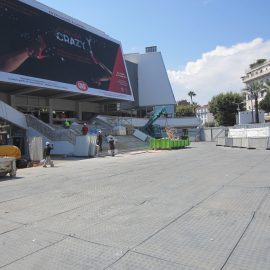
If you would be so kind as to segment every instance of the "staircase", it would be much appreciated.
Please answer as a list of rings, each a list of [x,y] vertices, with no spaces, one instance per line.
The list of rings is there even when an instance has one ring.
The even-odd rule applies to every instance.
[[[114,136],[115,139],[116,137],[116,148],[119,154],[120,153],[124,153],[128,152],[137,151],[147,150],[149,147],[148,143],[142,141],[131,135],[127,135],[125,136]],[[99,153],[99,156],[104,156],[108,155],[108,144],[106,139],[104,136],[102,145],[103,147],[103,151]]]
[[[4,102],[2,101],[0,101],[0,118],[1,118],[7,121],[16,125],[17,126],[26,130],[28,127],[27,128],[27,123],[25,117],[26,116],[22,113],[13,108]]]
[[[116,148],[121,152],[126,152],[139,150],[143,150],[148,149],[148,145],[149,146],[147,142],[144,142],[131,135],[126,135],[128,136],[115,136],[116,140],[117,138]]]
[[[75,144],[76,140],[77,132],[72,129],[54,128],[35,117],[36,116],[30,115],[25,115],[28,127],[30,127],[34,129],[47,138],[52,141],[67,141],[73,144]]]

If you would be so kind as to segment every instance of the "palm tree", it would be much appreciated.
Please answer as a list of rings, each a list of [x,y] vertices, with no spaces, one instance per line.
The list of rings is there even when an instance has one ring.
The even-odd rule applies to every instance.
[[[259,113],[258,102],[259,94],[264,92],[267,91],[267,86],[261,81],[252,81],[254,82],[250,82],[244,90],[244,92],[248,94],[251,98],[251,102],[252,104],[254,98],[255,104],[254,103],[255,108],[255,119],[256,123],[259,123]],[[252,112],[253,114],[253,110],[252,108]]]
[[[192,97],[197,95],[196,94],[196,93],[192,91],[189,91],[188,94],[189,97],[190,95],[191,103],[192,104],[193,104],[193,100]]]

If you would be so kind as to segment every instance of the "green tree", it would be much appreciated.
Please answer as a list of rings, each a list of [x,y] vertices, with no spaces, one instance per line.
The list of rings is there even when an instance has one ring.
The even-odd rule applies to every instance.
[[[193,97],[197,96],[196,95],[196,93],[192,91],[189,91],[188,93],[188,97],[189,96],[191,100],[191,104],[193,104]]]
[[[194,106],[193,106],[189,104],[187,105],[177,105],[176,108],[176,116],[179,117],[183,117],[192,116],[196,115],[194,113]]]
[[[236,119],[235,115],[237,114],[238,104],[241,111],[244,107],[243,102],[243,95],[236,93],[230,92],[226,93],[223,93],[213,97],[211,101],[209,102],[208,106],[209,110],[213,115],[218,125],[228,126],[232,126],[236,124]]]
[[[270,92],[267,92],[267,93],[263,100],[261,100],[259,104],[259,108],[263,110],[268,113],[270,112]]]
[[[249,65],[250,68],[252,69],[256,67],[261,65],[267,61],[266,59],[257,59],[257,61],[256,62]]]
[[[254,98],[255,116],[255,122],[258,123],[259,123],[259,109],[258,102],[259,94],[264,92],[267,91],[267,86],[266,84],[262,82],[257,80],[257,81],[250,82],[247,86],[243,91],[247,94],[248,94],[251,99],[252,102]]]

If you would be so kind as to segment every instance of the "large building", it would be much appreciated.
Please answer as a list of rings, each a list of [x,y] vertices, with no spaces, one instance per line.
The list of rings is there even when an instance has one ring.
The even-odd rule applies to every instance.
[[[144,117],[148,115],[148,113],[154,111],[158,109],[162,106],[165,106],[167,111],[169,115],[174,116],[176,103],[174,95],[171,86],[162,57],[161,53],[157,51],[157,46],[147,47],[144,54],[135,53],[131,54],[126,54],[125,58],[128,70],[130,80],[133,91],[135,101],[130,103],[131,107],[137,111],[137,116]]]
[[[32,113],[47,123],[54,124],[63,116],[67,118],[75,118],[86,120],[94,113],[108,113],[116,107],[115,103],[125,100],[132,101],[134,100],[123,56],[120,42],[112,38],[105,33],[35,1],[1,1],[0,9],[1,33],[2,41],[0,45],[0,99],[23,113]]]
[[[247,85],[255,81],[270,81],[270,60],[262,59],[258,59],[255,63],[251,64],[249,69],[246,72],[245,76],[241,77],[243,82]],[[246,109],[250,111],[253,111],[255,107],[255,101],[253,97],[252,97],[248,94],[246,94]],[[260,102],[264,97],[266,93],[261,93],[259,97],[258,98],[258,102]]]
[[[9,1],[0,0],[1,41],[0,46],[0,132],[7,132],[9,143],[17,145],[22,149],[26,146],[29,136],[34,136],[32,130],[51,140],[63,140],[64,132],[60,134],[57,126],[61,127],[64,121],[89,121],[97,115],[132,115],[138,117],[146,117],[161,106],[165,106],[170,116],[174,115],[175,100],[162,58],[161,53],[156,51],[156,47],[148,47],[145,54],[128,54],[123,56],[120,42],[109,36],[106,33],[33,0]],[[71,143],[75,143],[75,136],[71,131],[67,138]]]
[[[213,124],[215,120],[214,121],[214,117],[213,114],[209,112],[208,107],[208,105],[202,105],[204,106],[197,107],[196,110],[196,116],[201,119],[203,127],[204,126],[208,124]]]

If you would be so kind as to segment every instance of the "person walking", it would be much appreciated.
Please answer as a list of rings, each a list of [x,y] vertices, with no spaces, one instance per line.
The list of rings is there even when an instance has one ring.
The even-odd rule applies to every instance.
[[[88,128],[86,124],[87,123],[84,123],[82,129],[82,133],[83,135],[87,135],[89,129]]]
[[[108,141],[109,146],[109,150],[112,156],[114,157],[115,155],[115,141],[113,136],[109,136]]]
[[[99,151],[102,151],[102,147],[103,137],[101,130],[99,130],[97,137],[97,144],[99,147]]]
[[[54,167],[54,164],[52,160],[51,161],[51,156],[50,154],[52,149],[53,151],[53,144],[51,144],[48,142],[46,142],[46,146],[44,150],[45,160],[43,167],[46,168],[48,164],[52,167]]]

